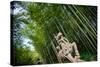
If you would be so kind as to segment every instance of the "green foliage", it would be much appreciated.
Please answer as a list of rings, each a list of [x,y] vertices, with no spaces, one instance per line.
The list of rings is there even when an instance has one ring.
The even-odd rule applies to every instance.
[[[42,64],[43,61],[40,55],[35,51],[31,51],[26,48],[18,48],[15,50],[14,57],[14,61],[16,64],[14,65],[22,65],[33,64],[37,64],[39,58]]]
[[[22,48],[18,48],[20,49],[16,49],[15,52],[15,59],[14,57],[16,65],[22,65],[29,64],[33,64],[33,62],[32,57],[33,59],[32,54],[34,52],[30,52],[29,50]]]

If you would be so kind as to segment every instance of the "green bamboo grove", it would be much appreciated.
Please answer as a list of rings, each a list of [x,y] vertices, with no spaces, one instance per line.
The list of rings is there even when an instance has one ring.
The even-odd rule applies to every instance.
[[[35,50],[41,57],[43,64],[59,63],[63,63],[68,62],[65,60],[59,60],[59,58],[57,56],[57,49],[55,48],[58,44],[54,37],[58,32],[62,32],[65,37],[71,42],[76,42],[78,49],[80,53],[81,59],[85,60],[86,61],[93,61],[97,60],[97,8],[96,6],[92,6],[74,5],[58,4],[44,3],[28,3],[28,5],[26,7],[26,11],[27,11],[25,15],[24,16],[29,17],[27,18],[21,19],[22,23],[25,24],[25,27],[22,29],[20,31],[22,35],[22,36],[26,37],[32,41],[32,45],[34,46]],[[23,13],[22,15],[23,17]]]

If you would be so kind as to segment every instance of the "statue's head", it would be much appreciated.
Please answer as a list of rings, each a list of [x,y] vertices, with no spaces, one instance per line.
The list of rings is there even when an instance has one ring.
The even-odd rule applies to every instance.
[[[60,31],[57,36],[59,37],[63,35],[62,34]]]
[[[58,40],[62,37],[63,37],[63,34],[60,32],[57,34]]]
[[[60,38],[64,36],[63,35],[60,31],[57,35],[56,37],[55,35],[56,40],[62,39]]]

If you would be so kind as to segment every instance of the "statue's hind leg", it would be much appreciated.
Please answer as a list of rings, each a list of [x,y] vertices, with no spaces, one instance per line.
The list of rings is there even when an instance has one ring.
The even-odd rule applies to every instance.
[[[76,61],[79,62],[83,62],[85,61],[80,59],[80,55],[76,44],[74,41],[72,44],[73,48],[74,46],[75,54],[76,54],[75,57]]]
[[[67,54],[69,55],[65,56],[68,60],[74,63],[75,62],[76,62],[75,58],[73,58],[71,54]]]

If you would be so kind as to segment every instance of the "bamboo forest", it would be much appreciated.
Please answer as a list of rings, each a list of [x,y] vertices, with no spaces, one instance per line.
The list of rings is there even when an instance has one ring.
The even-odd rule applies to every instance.
[[[47,64],[52,64],[65,63],[69,63],[74,62],[75,58],[74,60],[75,55],[74,51],[78,53],[79,54],[77,54],[82,61],[82,62],[97,61],[97,6],[87,5],[78,5],[66,4],[48,3],[33,2],[19,1],[12,1],[11,4],[11,8],[10,6],[11,12],[10,14],[11,18],[11,64],[14,65],[28,65]],[[75,46],[75,50],[72,50],[72,53],[67,51],[67,52],[60,54],[60,51],[63,50],[63,47],[61,47],[62,45],[67,45],[69,44]],[[57,34],[61,35],[64,38],[68,40],[68,44],[67,42],[64,44],[64,39],[62,42],[58,42],[57,38]],[[58,45],[60,44],[61,49],[59,51],[57,48]],[[62,58],[57,55],[62,55]],[[70,58],[72,57],[73,59]],[[72,56],[69,56],[70,55]]]

